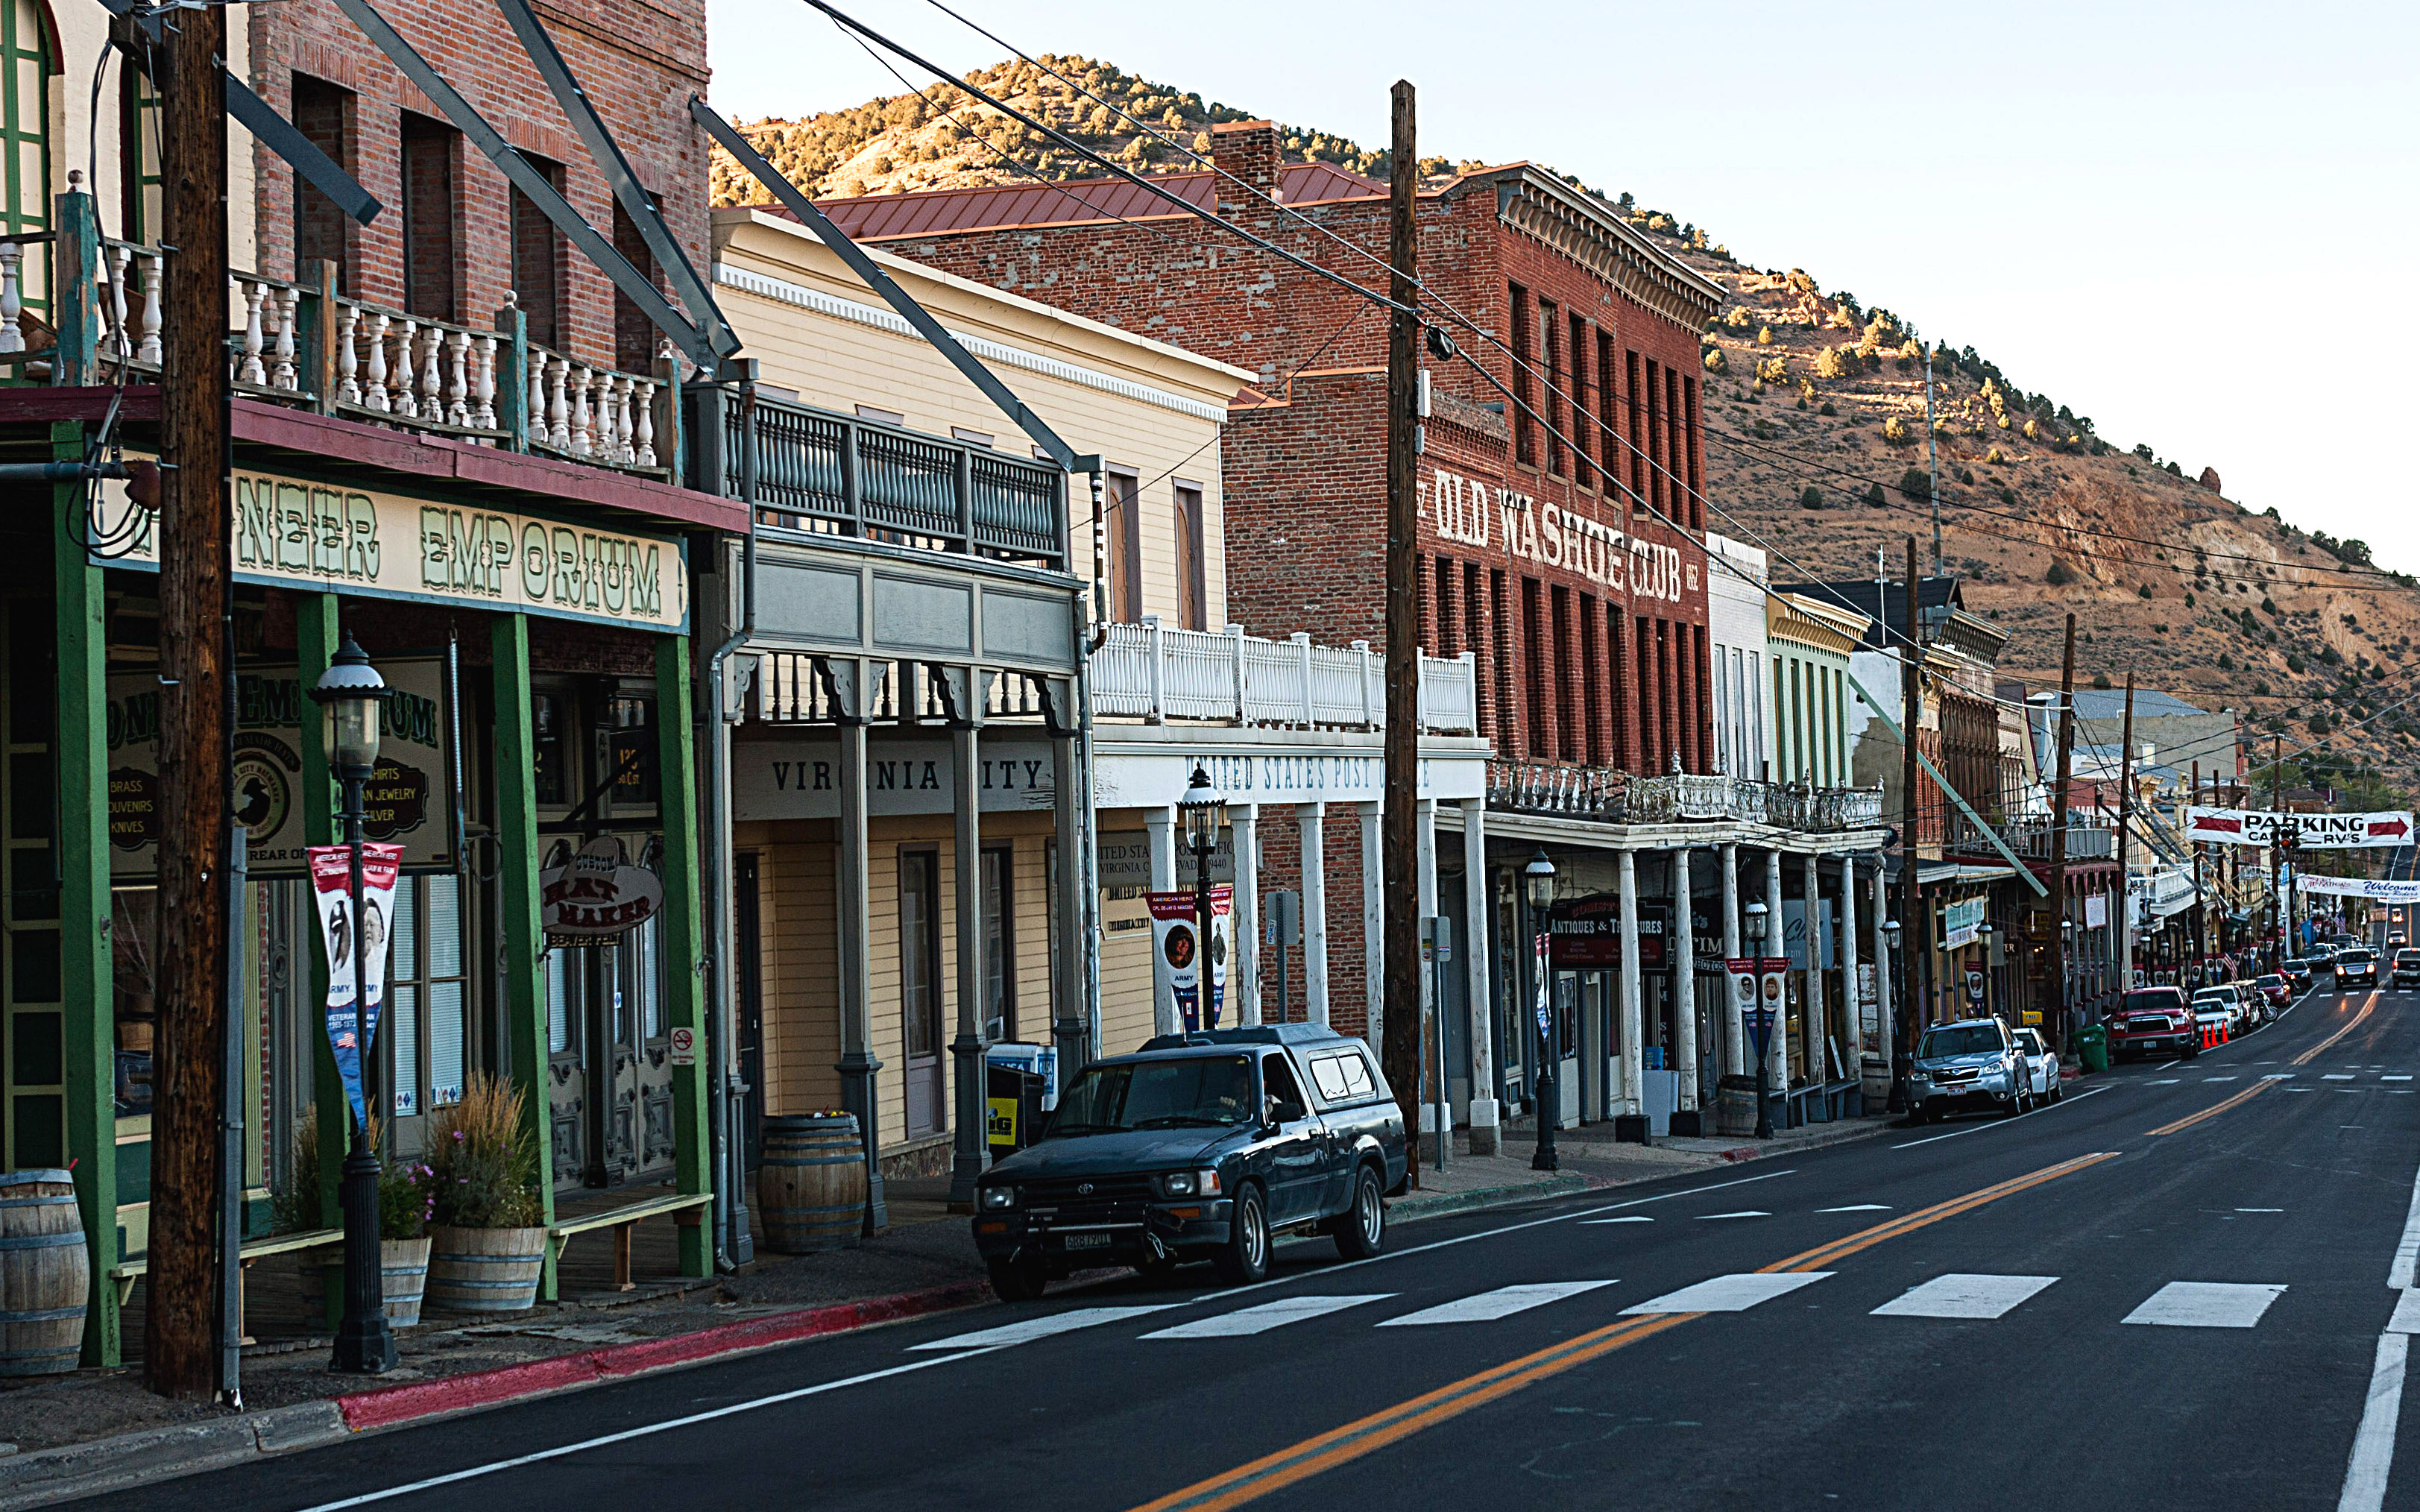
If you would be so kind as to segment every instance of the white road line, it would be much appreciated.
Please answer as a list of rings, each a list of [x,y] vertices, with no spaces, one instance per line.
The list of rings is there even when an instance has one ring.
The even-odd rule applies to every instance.
[[[1714,1214],[1698,1215],[1698,1221],[1714,1221],[1717,1220],[1757,1218],[1771,1216],[1769,1212],[1759,1210],[1743,1210]]]
[[[2230,1083],[2239,1079],[2236,1075],[2207,1076],[2201,1079],[2205,1083]]]
[[[2420,1270],[2420,1175],[2415,1175],[2412,1195],[2407,1208],[2407,1219],[2391,1263],[2387,1285],[2391,1290],[2412,1290],[2415,1284],[2415,1270]]]
[[[2362,1416],[2339,1500],[2339,1512],[2378,1512],[2382,1507],[2391,1470],[2409,1351],[2409,1335],[2388,1332],[2380,1337]]]
[[[2259,1080],[2266,1081],[2286,1081],[2292,1080],[2295,1073],[2288,1072],[2273,1072],[2270,1073],[2263,1073]]]
[[[1327,1277],[1360,1267],[1401,1259],[1408,1256],[1560,1223],[1588,1220],[1598,1215],[1742,1185],[1779,1178],[1795,1174],[1795,1167],[1754,1176],[1539,1218],[1398,1250],[1391,1250],[1369,1258],[1327,1266],[1231,1289],[1206,1293],[1174,1305],[1221,1302],[1258,1290]]]
[[[2321,1081],[2350,1081],[2355,1080],[2354,1074],[2350,1073],[2322,1073]]]
[[[1872,1310],[1870,1316],[1970,1319],[1996,1319],[2057,1281],[2058,1277],[1965,1273],[1952,1273],[1937,1277]]]
[[[2238,1208],[2233,1210],[2239,1213],[2282,1213],[2286,1209],[2275,1208]]]
[[[2179,1084],[2181,1079],[2178,1078],[2165,1078],[2162,1079],[2150,1079],[2139,1083],[2145,1085],[2166,1085]]]
[[[2287,1286],[2283,1284],[2242,1284],[2174,1282],[2167,1284],[2122,1319],[2122,1323],[2162,1326],[2252,1329]]]
[[[956,1350],[1000,1348],[1021,1344],[1066,1333],[1124,1320],[1177,1305],[1173,1302],[1140,1305],[1108,1306],[1076,1309],[909,1347],[911,1350]]]
[[[2111,1089],[2106,1085],[2064,1097],[2061,1101],[2049,1107],[2038,1107],[2015,1119],[2004,1117],[1914,1141],[1906,1142],[1889,1146],[1894,1150],[1915,1147],[1947,1139],[1963,1136],[1986,1130],[2008,1127],[2011,1123],[2045,1115]]]
[[[1407,1315],[1382,1320],[1376,1327],[1420,1326],[1475,1321],[1491,1321],[1617,1283],[1613,1277],[1602,1280],[1511,1286],[1446,1302]]]
[[[2414,1077],[2411,1074],[2382,1074],[2380,1079],[2384,1082],[2411,1082]]]
[[[2398,1294],[2397,1305],[2385,1331],[2391,1333],[2408,1334],[2420,1332],[2420,1291],[2408,1290]]]
[[[1388,1300],[1393,1293],[1331,1296],[1307,1296],[1279,1300],[1230,1313],[1199,1319],[1140,1335],[1142,1339],[1166,1340],[1236,1337],[1257,1334],[1287,1324],[1314,1318],[1366,1303]]]
[[[1622,1310],[1624,1316],[1653,1314],[1743,1311],[1834,1274],[1830,1271],[1735,1273],[1714,1277]]]
[[[1866,1204],[1854,1205],[1815,1209],[1819,1213],[1838,1213],[1894,1210],[1889,1205]]]
[[[945,1356],[939,1356],[835,1380],[792,1390],[489,1463],[308,1508],[304,1512],[332,1512],[414,1493],[490,1474],[802,1398],[955,1362],[991,1352],[985,1348]]]
[[[1652,1218],[1643,1215],[1625,1215],[1608,1218],[1584,1220],[1580,1226],[1592,1226],[1607,1224],[1645,1224],[1653,1222]]]

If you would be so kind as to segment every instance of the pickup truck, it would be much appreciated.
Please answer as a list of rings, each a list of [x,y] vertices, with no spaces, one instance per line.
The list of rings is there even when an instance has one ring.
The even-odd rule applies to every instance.
[[[2144,1054],[2173,1052],[2189,1059],[2199,1052],[2200,1039],[2195,1014],[2182,990],[2172,985],[2129,990],[2108,1022],[2111,1057],[2118,1060]]]
[[[1368,1045],[1315,1024],[1280,1024],[1157,1037],[1135,1053],[1093,1062],[1069,1083],[1039,1141],[994,1164],[978,1181],[972,1234],[998,1296],[1009,1302],[1037,1299],[1049,1280],[1083,1267],[1120,1263],[1151,1272],[1206,1258],[1231,1286],[1264,1279],[1275,1237],[1288,1231],[1326,1233],[1348,1260],[1377,1254],[1386,1238],[1385,1196],[1401,1192],[1409,1174],[1405,1122]]]

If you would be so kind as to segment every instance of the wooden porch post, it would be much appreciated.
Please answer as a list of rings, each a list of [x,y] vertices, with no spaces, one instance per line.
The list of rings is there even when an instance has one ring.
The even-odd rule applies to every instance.
[[[658,760],[663,872],[662,958],[665,964],[666,1023],[672,1032],[689,1031],[693,1047],[703,1049],[706,1039],[703,965],[704,935],[698,878],[699,837],[689,636],[669,635],[657,638],[656,658]],[[701,1052],[673,1070],[676,1184],[683,1195],[711,1192],[710,1150],[707,1136],[707,1057]],[[701,1278],[712,1273],[713,1251],[708,1228],[702,1222],[678,1227],[681,1274]],[[736,1129],[727,1134],[735,1143],[741,1137]]]
[[[549,1042],[538,879],[539,856],[535,820],[535,735],[531,695],[530,641],[526,617],[505,613],[493,620],[491,670],[494,766],[504,979],[499,1012],[508,1028],[511,1078],[526,1099],[525,1118],[535,1144],[540,1223],[551,1226],[554,1217],[551,1129],[546,1071]],[[556,1247],[549,1243],[538,1295],[549,1302],[557,1297]]]
[[[58,483],[52,488],[58,725],[57,780],[66,801],[59,805],[60,926],[67,1120],[66,1144],[87,1239],[91,1279],[81,1363],[106,1369],[120,1364],[120,1328],[116,1286],[107,1272],[118,1263],[112,949],[106,928],[110,917],[103,571],[89,564],[82,538],[83,484]],[[54,422],[50,430],[54,459],[81,460],[85,446],[82,422]]]

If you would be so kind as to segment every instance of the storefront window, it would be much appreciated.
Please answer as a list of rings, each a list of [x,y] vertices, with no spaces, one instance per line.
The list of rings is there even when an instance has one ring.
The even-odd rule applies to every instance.
[[[565,730],[568,721],[568,697],[560,692],[540,690],[532,693],[532,707],[535,736],[533,762],[535,801],[542,805],[562,805],[571,802],[567,795],[568,776],[565,756]]]
[[[565,953],[559,949],[551,949],[545,956],[549,1048],[551,1053],[566,1053],[572,1049],[572,1023],[566,980]]]

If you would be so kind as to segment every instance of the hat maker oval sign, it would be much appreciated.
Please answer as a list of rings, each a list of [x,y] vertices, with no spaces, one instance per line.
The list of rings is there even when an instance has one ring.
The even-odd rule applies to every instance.
[[[564,864],[541,872],[543,928],[550,937],[576,941],[599,939],[624,933],[653,916],[662,905],[662,881],[654,872],[628,865],[621,840],[611,835],[595,838]]]

